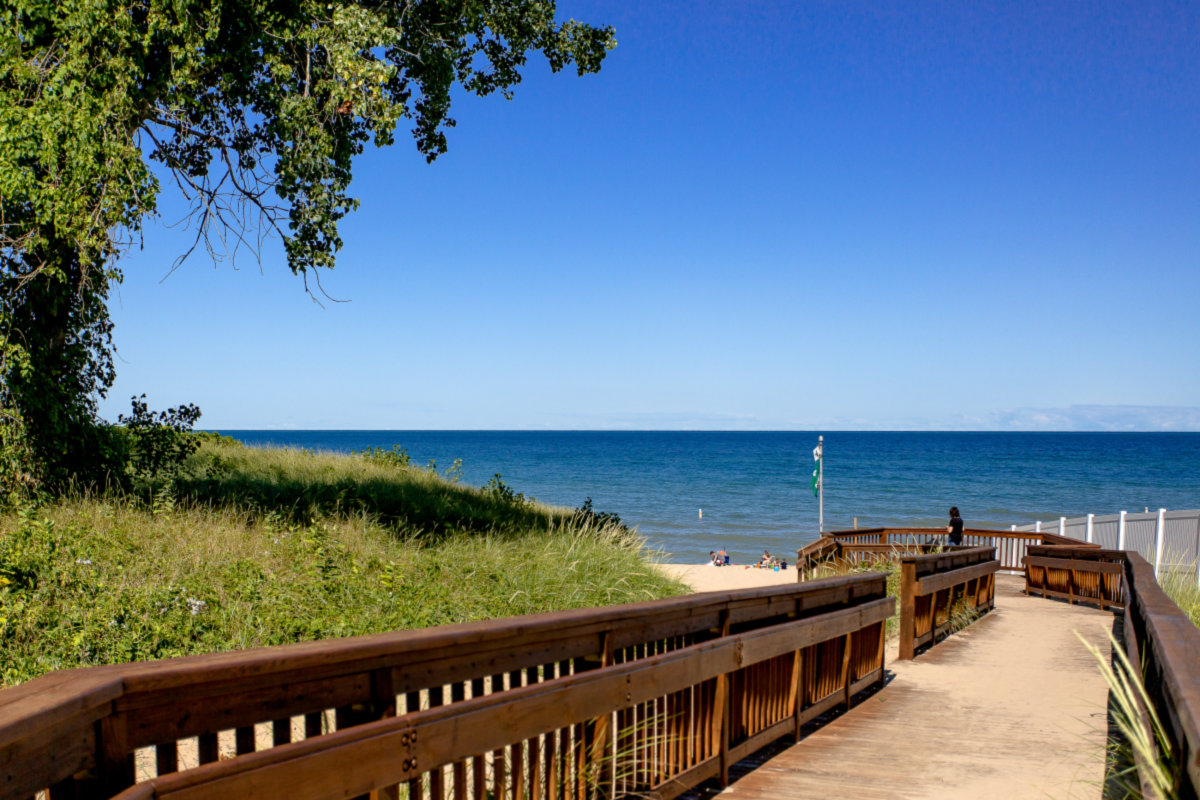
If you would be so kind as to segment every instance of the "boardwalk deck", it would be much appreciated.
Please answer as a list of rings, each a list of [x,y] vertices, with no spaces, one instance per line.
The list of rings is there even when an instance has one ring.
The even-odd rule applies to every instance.
[[[1107,632],[1112,629],[1114,615],[1090,608],[1023,596],[1021,579],[1001,575],[997,581],[997,610],[911,661],[889,663],[894,676],[882,691],[734,782],[718,796],[731,800],[826,797],[861,798],[1100,798],[1103,775],[1107,690],[1093,659],[1074,634],[1075,630],[1108,653]]]

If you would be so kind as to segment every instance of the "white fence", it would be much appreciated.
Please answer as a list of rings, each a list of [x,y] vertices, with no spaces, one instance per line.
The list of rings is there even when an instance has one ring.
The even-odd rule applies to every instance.
[[[1098,516],[1091,513],[1084,517],[1070,518],[1061,517],[1056,520],[1012,527],[1012,531],[1053,533],[1100,545],[1105,548],[1136,551],[1155,566],[1157,572],[1183,570],[1196,573],[1200,582],[1200,509],[1170,511],[1160,509],[1155,511],[1129,513],[1125,511],[1114,514]]]

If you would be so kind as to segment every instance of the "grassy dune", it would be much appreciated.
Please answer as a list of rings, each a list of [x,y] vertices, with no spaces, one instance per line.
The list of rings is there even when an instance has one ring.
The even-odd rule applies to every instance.
[[[173,490],[142,500],[125,497],[76,497],[29,506],[0,518],[0,681],[9,686],[51,670],[377,632],[551,610],[642,600],[686,591],[652,567],[653,554],[629,531],[589,516],[520,499],[501,483],[485,489],[460,486],[431,471],[385,459],[248,448],[213,440],[191,457]]]

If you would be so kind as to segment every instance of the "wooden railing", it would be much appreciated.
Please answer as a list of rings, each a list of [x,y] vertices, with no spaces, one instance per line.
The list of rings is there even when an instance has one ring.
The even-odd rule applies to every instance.
[[[1175,770],[1172,776],[1177,797],[1195,799],[1200,793],[1200,630],[1158,586],[1153,567],[1137,553],[1128,551],[1124,567],[1125,600],[1124,621],[1124,642],[1130,663],[1141,668],[1144,685],[1163,725],[1169,741]],[[1144,780],[1146,765],[1139,763],[1139,770]]]
[[[1079,602],[1105,607],[1122,608],[1124,604],[1124,589],[1122,582],[1126,551],[1102,549],[1094,546],[1051,545],[1047,546],[1030,546],[1024,560],[1026,572],[1025,594],[1038,594],[1042,597],[1066,598],[1072,604]]]
[[[831,555],[836,556],[840,554],[839,546],[880,546],[899,552],[911,552],[921,546],[943,546],[949,543],[945,528],[892,527],[830,532],[799,550],[797,562],[802,574],[805,564],[811,564]],[[994,547],[1002,572],[1023,573],[1022,561],[1030,545],[1065,544],[1088,547],[1086,543],[1043,532],[1019,532],[968,528],[964,532],[963,547]]]
[[[1138,553],[1126,550],[1108,550],[1055,536],[1059,543],[1030,548],[1026,559],[1026,593],[1112,608],[1124,614],[1124,646],[1130,664],[1141,670],[1142,681],[1169,743],[1174,797],[1196,799],[1200,794],[1200,630],[1160,588],[1153,567]],[[1153,769],[1136,750],[1134,754],[1145,797],[1158,796],[1147,778]],[[1142,726],[1151,731],[1149,713],[1142,707]]]
[[[24,798],[45,790],[49,797],[347,797],[373,792],[377,797],[582,798],[601,788],[610,796],[654,793],[667,799],[711,776],[726,778],[731,763],[883,680],[884,620],[895,610],[881,574],[866,574],[763,589],[696,595],[653,602],[187,658],[58,672],[0,693],[0,797]]]
[[[911,659],[921,645],[936,643],[938,637],[947,635],[958,622],[955,615],[984,613],[994,607],[995,586],[993,577],[1000,566],[992,547],[975,547],[959,549],[946,553],[900,556],[901,572],[901,600],[899,659]]]

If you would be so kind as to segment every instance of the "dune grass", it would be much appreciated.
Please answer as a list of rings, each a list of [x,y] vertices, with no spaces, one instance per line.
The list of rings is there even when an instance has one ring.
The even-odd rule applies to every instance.
[[[1195,563],[1185,570],[1173,570],[1165,571],[1157,580],[1164,591],[1190,619],[1196,626],[1200,628],[1200,583],[1197,579],[1197,571]]]
[[[366,454],[346,455],[291,448],[250,448],[224,437],[207,437],[202,447],[187,460],[173,486],[174,494],[194,505],[233,507],[280,515],[292,520],[306,520],[320,516],[366,514],[383,525],[403,532],[405,536],[441,536],[463,531],[522,532],[547,529],[570,518],[573,511],[526,501],[496,477],[486,488],[460,485],[454,479],[432,469],[410,465],[403,451],[374,451]]]
[[[805,569],[804,580],[841,575],[846,575],[879,572],[887,572],[886,591],[888,596],[898,599],[900,594],[901,576],[900,562],[896,559],[865,560],[857,563],[841,560],[830,559]],[[899,634],[899,613],[897,608],[897,612],[888,617],[885,623],[886,635],[889,639]]]
[[[543,611],[635,601],[684,593],[686,588],[652,566],[656,556],[629,530],[568,509],[552,508],[519,498],[503,485],[481,488],[460,486],[425,469],[357,457],[245,448],[226,442],[208,442],[191,460],[173,490],[140,500],[126,496],[79,496],[43,502],[0,516],[0,682],[10,686],[54,669],[131,661],[403,629]]]

